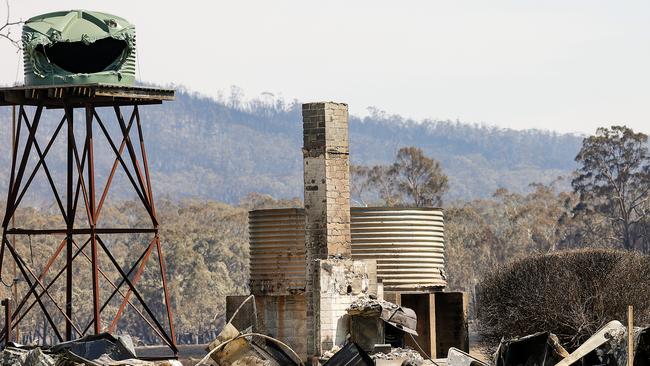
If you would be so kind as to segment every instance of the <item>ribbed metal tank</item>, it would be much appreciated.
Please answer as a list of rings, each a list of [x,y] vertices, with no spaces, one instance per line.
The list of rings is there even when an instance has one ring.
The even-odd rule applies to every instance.
[[[444,226],[443,210],[438,208],[402,208],[380,207],[353,207],[351,213],[352,255],[354,259],[377,259],[377,280],[382,280],[385,291],[432,291],[446,287],[445,267]]]
[[[439,290],[446,286],[445,270],[444,221],[443,209],[436,208],[352,207],[351,213],[352,258],[357,259],[373,259],[377,261],[377,276],[383,283],[385,291],[418,292]],[[250,256],[250,286],[252,294],[286,294],[304,290],[306,269],[305,254],[305,214],[303,208],[253,210],[249,214]]]
[[[285,294],[304,291],[306,274],[305,247],[305,216],[304,209],[288,208],[290,209],[274,209],[254,210],[249,212],[250,274],[250,283],[251,293],[261,295]]]
[[[48,13],[30,18],[24,24],[22,37],[25,81],[25,85],[49,85],[102,83],[124,85],[133,85],[135,81],[136,51],[135,27],[123,18],[109,14],[84,10],[73,10]]]

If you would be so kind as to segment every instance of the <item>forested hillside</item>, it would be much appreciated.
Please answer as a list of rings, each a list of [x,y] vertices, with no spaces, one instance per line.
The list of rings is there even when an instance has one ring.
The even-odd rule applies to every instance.
[[[235,94],[221,102],[179,90],[176,101],[158,106],[146,106],[141,109],[148,152],[157,194],[174,198],[193,197],[206,198],[235,203],[251,191],[271,194],[277,198],[302,197],[302,140],[300,102],[289,102],[267,97],[244,102]],[[354,116],[350,118],[352,163],[370,165],[390,161],[401,146],[419,146],[428,155],[440,161],[450,181],[450,189],[444,198],[447,202],[459,199],[472,199],[488,197],[498,188],[506,188],[515,192],[525,192],[530,182],[548,183],[560,175],[567,175],[575,166],[573,161],[582,139],[578,136],[533,130],[518,131],[452,121],[414,121],[371,108],[369,116],[362,119]],[[1,108],[0,118],[5,127],[0,132],[0,163],[6,166],[10,163],[10,108]],[[39,134],[42,145],[60,117],[60,111],[47,111]],[[48,164],[62,168],[65,156],[63,144],[56,144],[48,157]],[[1,170],[2,191],[7,181],[7,170]],[[107,150],[96,158],[110,160],[112,152]],[[133,198],[122,191],[115,189],[120,198]],[[111,121],[106,110],[105,119]]]
[[[647,194],[650,183],[650,158],[647,152],[647,136],[620,126],[600,129],[583,141],[581,137],[538,131],[514,131],[453,122],[412,121],[373,110],[366,119],[351,117],[351,145],[355,186],[359,169],[379,164],[385,168],[395,168],[401,151],[420,161],[431,161],[430,170],[445,181],[435,188],[444,195],[446,262],[449,289],[470,292],[472,317],[475,311],[474,291],[484,275],[503,263],[535,253],[586,247],[613,247],[650,252],[650,224]],[[164,244],[178,339],[181,343],[210,341],[224,322],[225,294],[247,294],[249,258],[247,234],[247,211],[255,208],[301,206],[302,176],[300,104],[269,99],[242,102],[235,98],[219,102],[179,91],[176,102],[141,108],[148,154],[156,191],[162,240]],[[102,217],[102,225],[139,227],[143,211],[124,175],[118,171]],[[42,174],[37,175],[35,194],[16,213],[20,227],[39,228],[64,226]],[[17,249],[38,273],[55,247],[49,237],[18,237]],[[136,249],[146,244],[143,237],[129,234],[116,237],[109,245],[120,263],[127,267],[135,261]],[[65,182],[65,136],[58,138],[46,160],[61,193]],[[94,134],[98,186],[102,188],[114,158],[100,131]],[[30,313],[21,332],[23,343],[54,336],[38,312]],[[139,286],[145,297],[156,299],[154,312],[163,312],[160,285],[155,271],[146,270]],[[156,343],[155,337],[129,312],[120,320],[120,328],[146,343]],[[1,130],[0,163],[10,166],[10,109],[4,108],[1,116],[7,127]],[[87,286],[78,287],[75,320],[87,325],[91,302]],[[61,111],[48,111],[38,134],[41,147],[54,132]],[[626,174],[612,182],[624,183],[624,188],[615,188],[601,181],[603,167]],[[110,108],[99,113],[114,140],[120,141]],[[89,266],[74,266],[76,283],[90,283]],[[403,194],[399,204],[413,204],[419,201],[396,181],[394,187]],[[624,201],[639,209],[631,216],[606,203]],[[75,115],[77,145],[83,140],[82,114]],[[2,270],[3,282],[15,278],[7,265]],[[9,168],[0,170],[2,185],[7,185]],[[378,182],[368,178],[370,191],[384,188]],[[390,204],[380,194],[372,204]],[[405,179],[399,169],[387,178]],[[9,283],[0,292],[0,296],[9,296]],[[37,160],[33,158],[27,165],[30,173]],[[26,291],[26,283],[18,281],[19,291]],[[101,289],[105,294],[112,289],[104,282]],[[611,196],[615,192],[628,192],[626,197]],[[114,301],[108,305],[114,311],[118,304]],[[58,300],[64,293],[56,286]],[[573,179],[556,179],[559,174]],[[109,263],[102,255],[99,263]]]

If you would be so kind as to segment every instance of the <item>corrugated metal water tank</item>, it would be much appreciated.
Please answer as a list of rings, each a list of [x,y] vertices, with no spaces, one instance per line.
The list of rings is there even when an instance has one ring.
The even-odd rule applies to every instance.
[[[255,210],[249,212],[250,263],[250,288],[252,294],[285,294],[297,291],[304,291],[306,274],[305,247],[305,216],[304,209],[290,208],[286,209],[273,209]]]
[[[440,289],[446,286],[444,255],[444,219],[443,210],[438,208],[402,208],[380,207],[353,207],[351,213],[352,255],[354,259],[376,259],[378,280],[382,280],[385,291],[426,291]]]
[[[109,14],[84,10],[73,10],[48,13],[30,18],[24,24],[22,37],[25,81],[25,85],[51,85],[101,83],[127,85],[133,85],[135,80],[136,51],[135,26],[122,18]]]
[[[377,276],[383,283],[385,291],[416,292],[439,290],[446,286],[444,254],[444,217],[442,209],[428,208],[354,207],[351,212],[352,255],[354,259],[377,259]],[[286,294],[304,290],[306,270],[305,253],[305,210],[292,208],[256,210],[249,212],[250,255],[250,285],[252,294]]]

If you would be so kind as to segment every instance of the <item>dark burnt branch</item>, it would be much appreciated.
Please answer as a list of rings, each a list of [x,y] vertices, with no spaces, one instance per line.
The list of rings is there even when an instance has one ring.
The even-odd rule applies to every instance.
[[[5,0],[6,8],[6,16],[4,24],[0,25],[0,38],[3,38],[7,40],[19,51],[22,49],[22,45],[20,39],[17,39],[13,36],[12,31],[13,27],[20,25],[24,23],[22,20],[16,21],[11,21],[11,17],[10,10],[9,0]]]

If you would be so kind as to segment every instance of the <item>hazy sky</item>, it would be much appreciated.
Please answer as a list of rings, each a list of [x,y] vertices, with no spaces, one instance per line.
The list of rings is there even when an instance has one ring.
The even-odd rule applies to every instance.
[[[138,38],[139,79],[150,82],[182,84],[195,91],[216,97],[220,91],[228,95],[231,85],[241,86],[249,98],[265,92],[303,101],[330,100],[348,102],[352,113],[364,115],[368,106],[416,118],[452,119],[521,129],[532,128],[591,133],[597,126],[621,123],[650,134],[650,1],[542,0],[478,1],[297,1],[204,1],[67,0],[51,1],[11,0],[13,18],[24,18],[49,11],[78,8],[109,12],[123,17],[135,24]],[[22,79],[22,69],[18,56],[8,43],[0,41],[0,84],[11,84]]]

